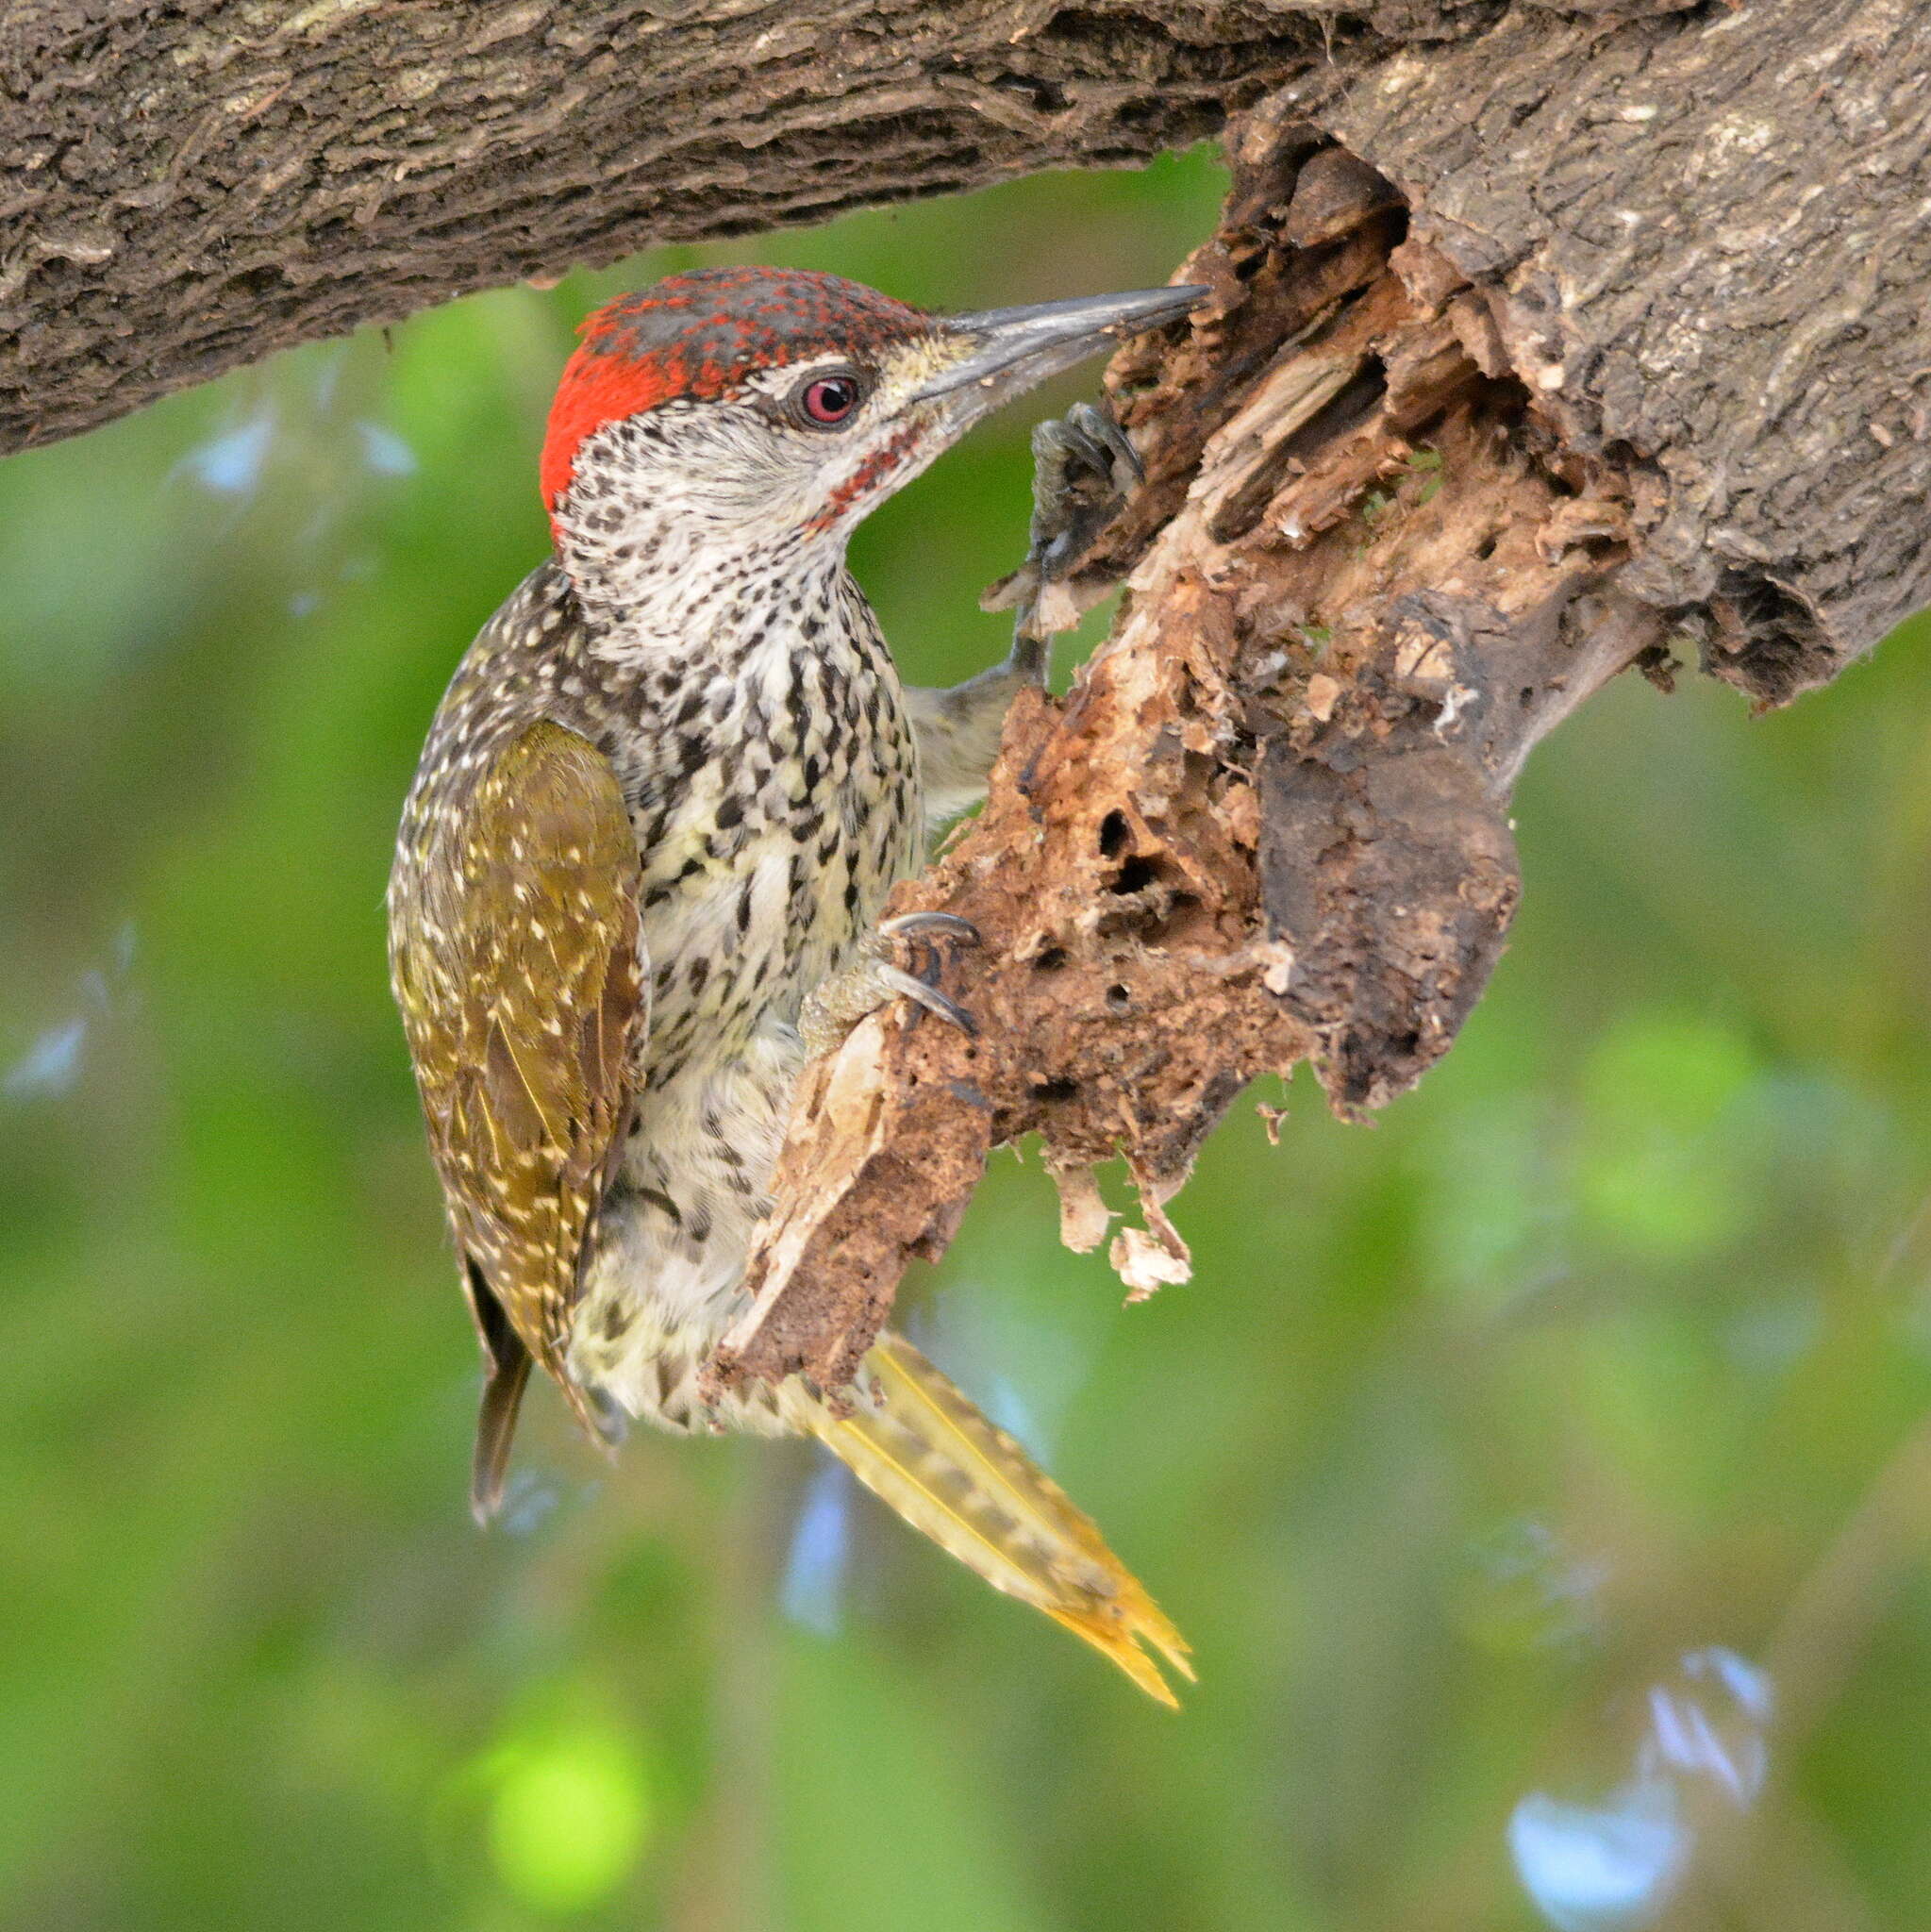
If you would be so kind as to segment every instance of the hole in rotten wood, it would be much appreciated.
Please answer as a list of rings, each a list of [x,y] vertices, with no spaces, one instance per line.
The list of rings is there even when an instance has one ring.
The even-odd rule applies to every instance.
[[[1123,1014],[1130,1010],[1132,1004],[1131,992],[1125,985],[1116,983],[1108,988],[1105,996],[1105,1002],[1109,1010],[1116,1014]]]
[[[1163,937],[1170,943],[1198,929],[1208,917],[1199,897],[1194,893],[1177,891],[1171,892],[1163,923]]]
[[[1221,508],[1212,520],[1210,534],[1220,542],[1230,542],[1249,533],[1274,496],[1284,477],[1295,469],[1307,470],[1370,420],[1387,393],[1386,368],[1380,357],[1368,356],[1349,383],[1310,417],[1287,436]]]
[[[1078,1083],[1068,1079],[1055,1079],[1034,1084],[1029,1091],[1033,1100],[1043,1102],[1060,1102],[1069,1101],[1076,1097],[1079,1091]]]
[[[1068,955],[1063,947],[1050,946],[1041,951],[1032,962],[1035,971],[1041,972],[1058,971],[1066,965]]]
[[[1124,861],[1111,883],[1111,890],[1122,895],[1128,895],[1141,891],[1154,883],[1160,874],[1157,861],[1136,854]]]
[[[1124,815],[1116,809],[1107,813],[1102,821],[1099,832],[1099,848],[1102,856],[1108,858],[1117,857],[1126,844],[1129,835],[1129,828]]]

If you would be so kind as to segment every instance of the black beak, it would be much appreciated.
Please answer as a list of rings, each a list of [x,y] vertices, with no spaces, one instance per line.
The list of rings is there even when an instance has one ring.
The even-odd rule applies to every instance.
[[[1182,316],[1212,292],[1206,287],[1187,285],[985,311],[950,318],[944,332],[966,346],[965,357],[933,377],[915,393],[913,401],[946,400],[953,427],[958,430],[1047,378],[1127,338]]]

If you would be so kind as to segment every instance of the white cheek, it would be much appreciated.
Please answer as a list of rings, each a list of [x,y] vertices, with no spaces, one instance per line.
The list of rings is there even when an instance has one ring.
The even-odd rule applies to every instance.
[[[682,524],[689,539],[699,542],[749,532],[782,519],[793,500],[802,497],[807,480],[771,426],[747,410],[725,404],[673,405],[606,426],[586,441],[577,456],[571,488],[558,507],[558,524],[582,542],[608,541],[620,534]]]

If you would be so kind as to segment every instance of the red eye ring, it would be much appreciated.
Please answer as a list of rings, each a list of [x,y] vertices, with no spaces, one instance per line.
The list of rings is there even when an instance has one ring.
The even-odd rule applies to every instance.
[[[857,375],[841,374],[815,378],[803,387],[798,398],[800,411],[807,422],[817,426],[835,426],[847,420],[861,399],[861,387]]]

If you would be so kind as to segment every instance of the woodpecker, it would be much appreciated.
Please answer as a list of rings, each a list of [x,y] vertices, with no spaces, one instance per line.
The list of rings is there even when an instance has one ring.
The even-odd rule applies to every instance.
[[[1044,669],[1024,630],[1008,661],[950,691],[907,689],[844,558],[856,525],[992,408],[1118,339],[1180,317],[1207,291],[1185,286],[941,318],[826,274],[735,267],[679,275],[609,303],[586,320],[551,408],[540,470],[555,550],[510,595],[464,656],[434,720],[404,812],[388,898],[391,972],[485,1371],[471,1496],[479,1522],[497,1511],[516,1415],[533,1361],[554,1377],[582,1424],[611,1442],[633,1418],[671,1430],[815,1435],[904,1518],[989,1581],[1067,1624],[1164,1703],[1175,1699],[1144,1643],[1190,1678],[1180,1636],[1065,1494],[899,1335],[880,1336],[847,1408],[798,1378],[706,1401],[699,1371],[747,1299],[742,1279],[800,1068],[864,1012],[900,996],[969,1025],[942,991],[894,963],[899,941],[963,924],[933,914],[876,929],[887,891],[920,865],[927,823],[982,796],[1008,700]]]

